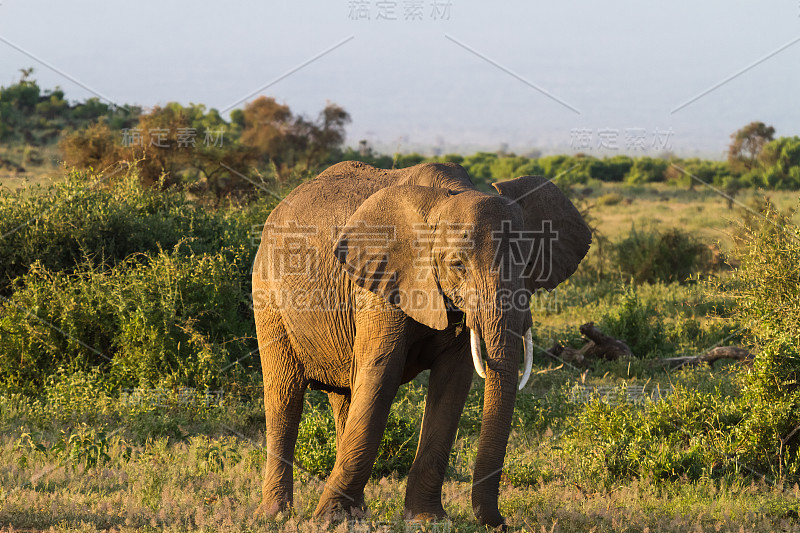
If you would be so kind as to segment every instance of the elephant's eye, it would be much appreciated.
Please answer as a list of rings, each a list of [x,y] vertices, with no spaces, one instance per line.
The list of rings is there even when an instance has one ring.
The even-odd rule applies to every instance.
[[[466,272],[466,267],[462,260],[457,258],[458,259],[453,259],[450,263],[450,267],[460,274],[462,274]]]

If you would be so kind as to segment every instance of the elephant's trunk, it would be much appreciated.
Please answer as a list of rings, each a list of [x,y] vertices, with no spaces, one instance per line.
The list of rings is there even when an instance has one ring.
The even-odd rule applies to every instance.
[[[508,329],[498,329],[495,323],[495,328],[485,335],[488,356],[486,368],[486,376],[483,413],[478,452],[474,472],[472,492],[472,503],[474,512],[480,523],[494,527],[504,523],[498,507],[499,485],[512,418],[516,396],[518,371],[517,362],[522,343],[521,337]]]

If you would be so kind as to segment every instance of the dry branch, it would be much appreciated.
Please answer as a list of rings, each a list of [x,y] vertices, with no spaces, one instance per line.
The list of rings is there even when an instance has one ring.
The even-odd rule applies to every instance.
[[[667,366],[671,369],[679,369],[688,366],[692,366],[705,363],[712,367],[718,360],[725,359],[729,359],[737,361],[744,364],[751,364],[755,356],[746,349],[734,346],[723,346],[714,348],[705,354],[696,356],[665,358],[660,360],[660,364]]]
[[[624,357],[634,357],[632,351],[624,341],[612,337],[600,331],[593,322],[589,322],[579,327],[583,336],[588,340],[579,350],[568,346],[563,346],[557,342],[549,349],[543,353],[562,362],[577,367],[586,367],[591,359],[600,358],[612,361]],[[655,363],[674,370],[686,367],[705,363],[712,367],[718,360],[725,359],[734,360],[744,364],[751,364],[754,358],[753,354],[746,349],[734,346],[724,346],[713,348],[703,355],[683,357],[664,358]]]
[[[545,354],[565,363],[575,366],[585,366],[585,357],[581,350],[577,350],[573,348],[561,346],[557,341],[551,348],[545,351]]]

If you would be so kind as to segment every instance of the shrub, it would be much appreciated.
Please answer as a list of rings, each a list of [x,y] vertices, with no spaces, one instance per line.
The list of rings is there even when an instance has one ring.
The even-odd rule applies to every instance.
[[[86,261],[70,273],[49,270],[36,263],[27,274],[16,280],[14,293],[0,309],[0,377],[6,389],[34,390],[61,366],[70,371],[87,370],[98,365],[106,371],[115,386],[153,385],[165,382],[173,386],[193,386],[201,389],[220,386],[223,368],[229,367],[229,360],[248,359],[254,329],[247,304],[249,291],[243,283],[250,264],[229,260],[224,254],[183,256],[180,244],[173,251],[134,256],[107,270],[102,270]]]
[[[0,231],[4,236],[0,256],[0,384],[4,389],[34,391],[61,367],[68,372],[100,367],[116,386],[161,385],[206,387],[220,385],[224,377],[218,374],[231,360],[250,365],[256,362],[249,354],[255,337],[250,308],[250,268],[257,248],[251,240],[276,202],[270,198],[243,205],[230,205],[211,210],[190,201],[184,193],[172,190],[163,191],[142,187],[134,171],[107,179],[74,171],[62,182],[45,187],[32,187],[24,196],[0,190]]]
[[[73,172],[64,181],[45,187],[31,187],[24,196],[0,190],[0,233],[3,243],[0,249],[0,295],[9,293],[11,281],[26,272],[31,264],[38,260],[44,268],[56,272],[72,272],[77,264],[83,264],[88,258],[93,264],[111,266],[135,253],[149,253],[172,248],[182,242],[181,251],[187,254],[216,253],[224,248],[230,258],[232,252],[251,261],[256,251],[249,241],[253,223],[262,225],[275,200],[257,202],[245,208],[210,210],[194,204],[183,193],[175,191],[160,191],[141,186],[135,172],[105,178],[86,173]]]
[[[635,161],[627,156],[621,155],[610,158],[605,158],[601,160],[595,160],[590,167],[590,174],[593,179],[597,179],[601,181],[612,182],[621,182],[630,171]]]
[[[521,461],[517,460],[506,464],[503,472],[506,479],[515,487],[519,487],[534,486],[541,482],[546,482],[553,479],[554,473],[540,460],[535,460]]]
[[[658,159],[647,157],[642,157],[635,159],[631,168],[625,179],[627,183],[638,184],[664,181],[665,177],[665,173],[669,167],[668,161],[662,159]]]
[[[242,459],[236,438],[232,437],[225,437],[218,440],[212,440],[205,436],[196,436],[191,438],[190,447],[190,453],[193,452],[194,460],[193,462],[201,475],[205,475],[211,472],[220,472],[224,471],[226,467],[232,467],[239,463]]]
[[[728,469],[736,469],[737,465],[724,453],[727,436],[741,419],[736,409],[717,394],[704,393],[677,386],[669,396],[656,403],[648,403],[640,409],[632,407],[621,409],[598,400],[591,402],[573,421],[574,432],[567,438],[567,450],[579,456],[585,469],[582,473],[588,483],[599,483],[608,486],[620,480],[631,478],[653,478],[657,480],[678,480],[682,478],[697,480],[703,477],[719,477]]]
[[[633,227],[627,237],[611,246],[612,256],[620,272],[637,283],[673,282],[685,282],[691,275],[709,270],[711,264],[711,252],[709,248],[681,230],[674,228],[663,231],[656,229],[639,232]]]
[[[743,227],[742,240],[737,253],[741,260],[740,267],[734,270],[732,282],[718,284],[718,290],[733,296],[736,302],[732,316],[748,326],[747,337],[756,347],[757,352],[752,370],[745,376],[742,403],[745,418],[737,431],[738,451],[743,460],[754,467],[778,477],[796,480],[800,477],[800,376],[800,243],[800,232],[792,220],[792,213],[780,214],[768,203],[763,210],[763,218],[751,217]]]
[[[631,349],[634,355],[640,357],[647,357],[659,355],[667,352],[669,347],[660,313],[648,302],[643,302],[632,288],[628,288],[623,295],[620,303],[609,311],[600,321],[600,329],[615,338],[623,340]]]
[[[764,146],[759,158],[763,176],[767,186],[774,189],[793,190],[800,188],[800,137],[782,137],[771,141]]]
[[[371,476],[378,479],[393,474],[404,476],[408,474],[415,455],[418,438],[418,428],[421,418],[422,404],[405,396],[399,396],[392,406]],[[295,455],[306,470],[313,475],[324,478],[328,476],[333,468],[336,456],[335,429],[335,421],[331,411],[326,402],[321,401],[321,393],[308,393],[310,400],[306,403],[298,434]]]
[[[70,167],[92,168],[98,172],[112,167],[122,160],[127,158],[121,145],[117,143],[118,138],[116,132],[112,132],[105,120],[100,120],[83,129],[64,135],[59,143],[59,148],[64,157],[65,164]]]
[[[495,181],[507,180],[526,175],[541,175],[545,172],[539,164],[534,160],[519,156],[502,156],[492,162],[490,169],[491,173]]]
[[[295,452],[295,456],[304,469],[314,476],[324,478],[328,476],[333,468],[336,456],[336,444],[335,439],[336,435],[335,420],[329,407],[324,403],[311,403],[307,401],[304,410],[302,419],[299,428]],[[316,393],[306,393],[310,396]],[[319,392],[315,394],[322,396]]]
[[[29,433],[23,433],[14,445],[16,449],[25,452],[19,460],[25,467],[32,459],[31,455],[48,455],[59,460],[62,465],[69,465],[74,469],[83,464],[87,469],[99,466],[111,460],[109,453],[109,441],[105,427],[93,428],[83,424],[68,434],[62,429],[59,438],[48,448],[47,444]]]
[[[618,193],[608,193],[599,197],[596,202],[596,206],[611,206],[619,204],[623,199],[622,195]]]
[[[415,456],[419,435],[418,429],[422,418],[422,405],[406,397],[402,397],[392,405],[380,446],[378,455],[372,473],[373,478],[385,477],[395,473],[400,476],[407,475]]]
[[[396,153],[394,157],[394,168],[404,168],[413,166],[423,162],[425,159],[425,157],[419,154],[415,153],[406,154]]]

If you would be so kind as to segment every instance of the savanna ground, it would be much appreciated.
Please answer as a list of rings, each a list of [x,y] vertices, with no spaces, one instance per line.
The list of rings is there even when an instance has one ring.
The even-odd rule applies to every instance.
[[[43,195],[30,188],[3,196],[4,233],[27,221],[3,247],[6,276],[15,280],[2,286],[3,313],[0,317],[0,372],[5,383],[0,398],[0,527],[10,530],[98,531],[478,531],[470,504],[471,470],[477,449],[483,385],[476,377],[454,446],[443,495],[450,521],[414,524],[402,521],[405,475],[414,455],[425,395],[425,375],[402,387],[394,404],[378,460],[366,492],[370,515],[360,522],[324,523],[311,517],[335,453],[333,420],[324,394],[308,391],[296,456],[294,511],[272,520],[256,514],[265,459],[260,373],[245,282],[256,246],[252,228],[262,223],[275,201],[269,198],[212,212],[192,205],[182,193],[145,190],[129,178],[95,189],[95,176],[75,174]],[[742,223],[760,223],[765,192],[742,190],[731,209],[726,198],[703,186],[690,190],[665,184],[632,185],[595,183],[573,187],[573,196],[588,212],[600,238],[579,271],[553,294],[536,296],[532,305],[537,349],[531,381],[519,395],[500,490],[500,504],[510,529],[520,531],[800,531],[797,445],[790,427],[797,422],[795,399],[782,403],[760,390],[748,376],[770,369],[729,364],[667,372],[657,361],[663,357],[700,354],[717,345],[741,345],[757,351],[746,316],[732,311],[737,302],[720,287],[743,259],[736,247],[743,237]],[[574,366],[543,354],[555,342],[580,347],[579,325],[589,321],[631,345],[636,358]],[[771,192],[766,195],[780,211],[797,206],[797,192]],[[762,418],[752,410],[759,400],[779,406]],[[676,254],[690,259],[674,265],[664,258]]]

